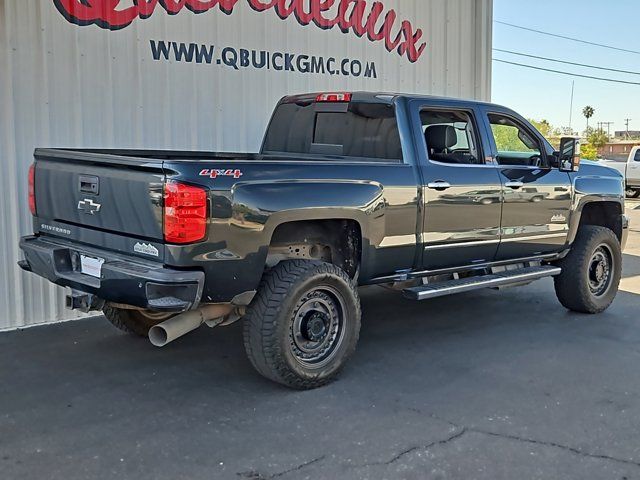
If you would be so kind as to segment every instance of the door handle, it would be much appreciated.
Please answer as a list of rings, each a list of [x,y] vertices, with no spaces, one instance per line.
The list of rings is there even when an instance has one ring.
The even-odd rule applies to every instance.
[[[451,184],[447,182],[443,181],[437,181],[426,184],[428,185],[426,186],[430,189],[441,191],[447,190],[447,189],[451,188]]]
[[[505,187],[507,187],[513,189],[519,189],[523,187],[524,185],[524,183],[519,181],[511,181],[505,183]]]

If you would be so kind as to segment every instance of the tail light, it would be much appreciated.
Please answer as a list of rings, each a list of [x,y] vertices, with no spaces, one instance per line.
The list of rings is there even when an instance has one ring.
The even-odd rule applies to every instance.
[[[192,186],[177,182],[167,182],[164,187],[164,238],[167,243],[183,244],[192,243],[202,240],[206,236],[207,213],[207,191],[203,188]]]
[[[316,102],[327,102],[346,103],[351,102],[352,97],[352,93],[326,93],[316,96]]]
[[[31,164],[28,174],[28,200],[30,212],[34,217],[36,214],[36,208],[35,185],[35,164]]]

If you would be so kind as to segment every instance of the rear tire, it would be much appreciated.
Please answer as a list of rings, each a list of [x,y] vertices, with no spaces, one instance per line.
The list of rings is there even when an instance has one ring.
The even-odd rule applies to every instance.
[[[617,293],[621,277],[622,263],[622,257],[620,244],[614,232],[607,228],[598,226],[585,225],[580,228],[570,252],[558,265],[562,268],[562,273],[554,278],[556,294],[559,300],[567,309],[578,312],[592,314],[603,312],[611,305]]]
[[[118,329],[127,333],[144,337],[148,337],[149,330],[154,326],[170,318],[172,314],[162,312],[128,309],[121,309],[106,305],[103,309],[103,313],[107,320]]]
[[[361,315],[360,303],[356,285],[345,272],[334,265],[316,261],[294,260],[282,262],[265,274],[258,291],[245,316],[243,330],[245,350],[250,361],[257,371],[267,378],[294,389],[313,389],[333,381],[355,350],[359,335]]]

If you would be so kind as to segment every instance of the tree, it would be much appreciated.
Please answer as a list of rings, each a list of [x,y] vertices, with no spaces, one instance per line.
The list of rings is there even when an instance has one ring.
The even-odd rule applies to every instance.
[[[597,148],[591,144],[590,143],[586,143],[586,144],[581,145],[581,158],[589,160],[596,160],[597,158]]]
[[[595,113],[595,109],[591,106],[585,106],[583,110],[583,114],[585,117],[587,121],[587,131],[589,128],[589,119],[592,118]]]
[[[491,126],[498,151],[519,152],[528,152],[530,150],[518,136],[519,128],[508,125],[498,125],[492,124]]]
[[[554,148],[559,148],[561,138],[564,134],[573,135],[573,134],[569,129],[569,132],[565,132],[566,128],[565,129],[559,128],[554,127],[549,121],[545,119],[538,121],[534,119],[529,119],[529,122],[549,141]]]
[[[554,130],[551,124],[545,119],[538,121],[533,119],[529,119],[529,121],[544,137],[548,139],[554,135]]]
[[[596,148],[601,148],[605,146],[610,140],[608,136],[605,132],[600,130],[596,130],[588,134],[587,139],[590,144]]]

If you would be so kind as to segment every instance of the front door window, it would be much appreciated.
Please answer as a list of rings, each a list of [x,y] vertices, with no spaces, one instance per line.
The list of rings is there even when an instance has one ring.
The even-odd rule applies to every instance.
[[[530,133],[527,129],[511,118],[500,114],[489,114],[489,120],[497,151],[497,160],[500,165],[523,166],[527,166],[542,167],[543,157],[540,143],[537,138]]]

